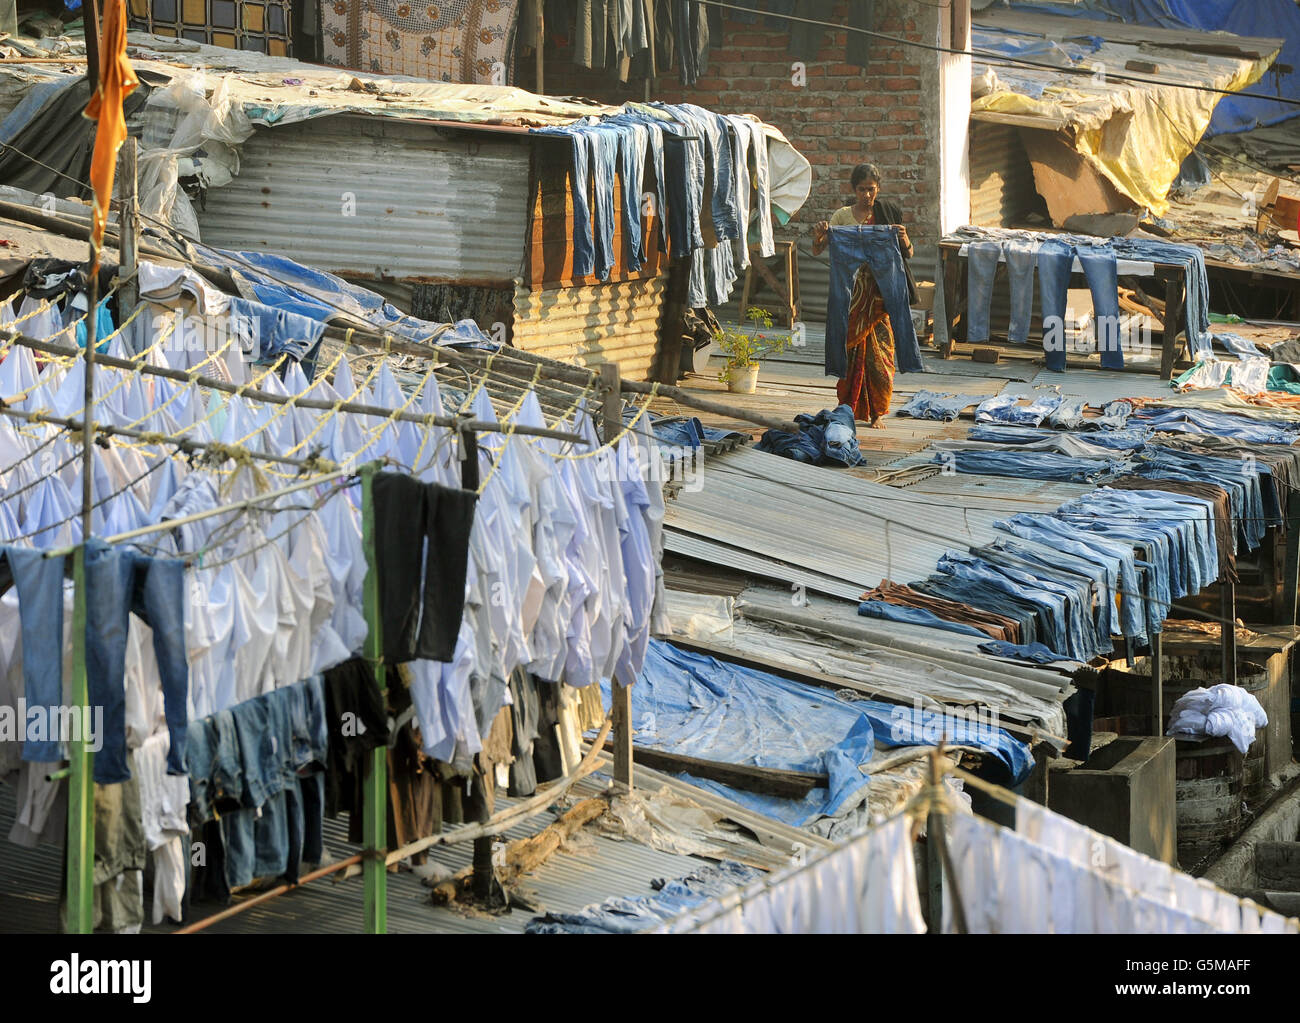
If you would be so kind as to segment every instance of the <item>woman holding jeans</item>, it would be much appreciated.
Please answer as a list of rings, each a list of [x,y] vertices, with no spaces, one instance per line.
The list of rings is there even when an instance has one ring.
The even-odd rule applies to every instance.
[[[856,419],[878,429],[880,417],[889,411],[895,367],[894,339],[890,321],[879,289],[869,269],[863,265],[856,276],[849,314],[847,342],[848,375],[837,384],[839,403],[851,406]],[[852,172],[851,185],[856,198],[855,204],[841,207],[830,218],[815,225],[814,255],[820,255],[829,243],[829,227],[880,224],[899,225],[898,240],[907,275],[909,302],[916,302],[915,286],[907,262],[914,250],[904,226],[900,208],[893,202],[880,198],[881,174],[874,164],[859,164]]]

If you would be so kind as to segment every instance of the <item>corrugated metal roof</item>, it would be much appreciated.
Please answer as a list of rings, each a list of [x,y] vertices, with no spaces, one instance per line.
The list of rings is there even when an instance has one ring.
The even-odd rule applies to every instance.
[[[972,121],[970,125],[969,147],[971,224],[982,226],[1014,226],[1029,210],[1044,206],[1037,194],[1031,165],[1019,136],[1019,129],[1013,126]]]
[[[760,557],[748,551],[703,537],[669,528],[664,535],[665,550],[708,563],[742,571],[755,576],[803,586],[808,589],[849,600],[857,600],[865,587],[837,579],[771,558]]]
[[[700,858],[656,850],[632,840],[621,841],[586,832],[572,850],[560,850],[521,884],[539,911],[572,912],[612,896],[652,895],[651,880],[682,876],[700,865]],[[284,894],[207,928],[209,933],[322,933],[349,934],[363,931],[363,881],[359,875],[344,879],[324,878]],[[0,929],[10,933],[54,933],[57,929],[57,904],[62,879],[62,854],[59,845],[27,850],[0,838]],[[388,933],[520,933],[535,913],[521,908],[497,917],[430,905],[427,890],[409,870],[388,874]],[[347,841],[347,820],[342,818],[325,821],[325,845],[336,861],[361,850]],[[471,864],[472,843],[430,848],[429,858],[455,872]],[[508,830],[503,837],[511,841],[537,833],[557,817],[549,810]],[[0,784],[0,836],[6,835],[16,815],[14,787]],[[574,794],[587,797],[601,791],[609,780],[598,773],[575,785]],[[710,794],[673,780],[667,783],[703,803]],[[770,821],[771,831],[799,835],[807,846],[822,842]],[[664,784],[665,778],[640,767],[646,783]],[[218,911],[214,904],[202,904],[193,919]],[[144,929],[165,932],[174,929],[167,925]],[[499,810],[514,801],[498,797]]]
[[[328,68],[290,58],[278,58],[250,51],[239,51],[133,31],[128,34],[128,51],[136,71],[171,79],[200,69],[206,72],[208,88],[224,88],[231,101],[245,105],[247,116],[256,123],[285,124],[331,113],[356,112],[393,118],[419,118],[471,124],[520,125],[569,124],[588,114],[613,112],[616,108],[581,99],[536,95],[518,87],[439,82],[399,75],[379,75],[357,70]],[[74,45],[85,46],[79,38]]]
[[[277,253],[335,273],[424,280],[511,281],[521,273],[529,181],[529,147],[525,141],[499,138],[449,138],[433,128],[371,118],[340,115],[256,132],[243,145],[240,172],[226,186],[209,191],[206,209],[198,214],[204,242],[221,247]]]
[[[512,341],[517,348],[562,361],[592,366],[605,362],[616,362],[624,378],[647,379],[658,344],[666,276],[652,278],[587,286],[533,290],[519,283],[515,292],[515,317]]]

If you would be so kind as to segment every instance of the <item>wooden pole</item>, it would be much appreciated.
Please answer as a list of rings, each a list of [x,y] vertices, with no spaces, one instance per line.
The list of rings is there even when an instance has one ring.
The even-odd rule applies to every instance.
[[[363,782],[363,809],[364,932],[368,934],[386,934],[387,747],[382,745],[370,752]],[[381,700],[386,702],[386,675],[383,660],[382,623],[379,605],[379,584],[377,570],[373,482],[378,463],[371,462],[362,467],[362,508],[363,548],[366,561],[366,572],[363,595],[367,632],[364,649],[366,658],[372,665]]]
[[[86,653],[86,637],[88,596],[86,582],[86,543],[91,536],[93,497],[93,376],[98,296],[97,262],[91,232],[89,250],[89,307],[84,358],[81,542],[73,553],[74,601],[73,624],[72,706],[78,708],[83,724],[90,721]],[[67,736],[70,765],[66,851],[66,931],[86,935],[93,931],[94,811],[93,756],[84,726],[80,736]],[[99,78],[98,40],[99,24],[98,0],[88,0],[83,8],[89,92],[95,92]]]
[[[491,897],[495,878],[492,860],[493,837],[485,829],[484,833],[474,839],[472,857],[472,890],[476,900],[485,904]],[[479,825],[486,825],[492,817],[495,793],[495,766],[480,753],[474,756],[472,782],[480,788],[473,801]],[[465,427],[460,431],[461,485],[463,490],[476,494],[480,486],[479,450],[476,433],[471,429]]]
[[[1221,605],[1221,630],[1223,682],[1232,685],[1237,685],[1237,659],[1235,621],[1236,615],[1235,584],[1230,580],[1225,580],[1220,585]]]
[[[118,174],[121,183],[122,200],[119,209],[119,273],[118,302],[119,320],[123,322],[134,310],[138,301],[138,282],[135,276],[138,268],[138,144],[136,138],[128,136],[122,146]]]
[[[620,684],[615,678],[611,685],[612,713],[614,736],[613,764],[615,785],[627,791],[633,789],[633,737],[630,688]],[[601,396],[603,441],[613,450],[617,451],[617,439],[623,428],[619,369],[615,363],[603,363],[601,367]]]
[[[94,806],[93,755],[84,737],[68,737],[69,768],[66,860],[66,931],[76,934],[89,934],[93,929]],[[71,703],[78,711],[83,722],[90,722],[85,650],[87,603],[85,567],[85,543],[77,546],[73,553],[74,605],[73,613]]]
[[[1158,736],[1164,733],[1163,706],[1163,644],[1162,633],[1157,632],[1152,635],[1150,644],[1152,667],[1152,709],[1154,730],[1151,734]]]
[[[543,0],[535,0],[537,44],[535,58],[536,91],[538,95],[544,95],[544,60],[543,56],[545,36],[545,25]]]
[[[99,0],[87,0],[83,5],[83,29],[86,48],[87,76],[92,94],[96,88],[99,78],[99,33],[101,21]]]
[[[1294,627],[1300,623],[1300,553],[1300,498],[1288,494],[1286,549],[1286,555],[1283,582],[1284,589],[1282,623]]]

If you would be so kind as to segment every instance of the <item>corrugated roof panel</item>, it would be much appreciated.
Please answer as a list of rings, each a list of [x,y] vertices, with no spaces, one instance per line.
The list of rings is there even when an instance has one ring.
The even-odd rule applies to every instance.
[[[529,181],[529,147],[526,141],[495,136],[449,137],[431,127],[356,116],[332,116],[255,132],[243,146],[240,173],[227,185],[211,190],[199,219],[203,242],[221,247],[278,253],[315,267],[344,274],[475,282],[514,280],[522,266]]]
[[[1037,193],[1030,162],[1019,137],[1019,128],[1008,125],[971,121],[969,141],[971,224],[983,226],[1015,226],[1023,216],[1031,210],[1044,207]]]
[[[639,843],[592,835],[571,849],[559,851],[521,884],[542,910],[572,912],[611,896],[652,895],[651,880],[680,877],[703,864],[700,858],[655,850]],[[353,934],[362,933],[364,888],[360,875],[346,879],[324,878],[267,901],[206,929],[211,933],[320,933]],[[61,848],[55,845],[28,850],[0,839],[0,928],[9,933],[54,933],[57,929],[57,904],[62,878]],[[492,933],[521,932],[535,913],[522,908],[497,916],[433,906],[428,901],[429,892],[411,872],[403,871],[388,874],[388,933]],[[355,854],[360,848],[347,842],[347,817],[325,821],[325,845],[337,860]],[[430,859],[455,871],[471,864],[472,842],[429,849]],[[535,834],[556,818],[549,810],[509,829],[503,837],[512,840]],[[7,834],[16,812],[14,788],[0,785],[0,833]],[[594,775],[575,786],[575,796],[594,795],[607,780]],[[195,920],[218,911],[215,903],[196,907]],[[498,797],[499,809],[514,801]],[[171,926],[144,929],[169,933]]]
[[[590,286],[534,290],[519,284],[515,292],[515,317],[512,341],[515,347],[553,359],[589,366],[611,361],[618,364],[622,375],[633,379],[647,379],[658,344],[666,276]]]

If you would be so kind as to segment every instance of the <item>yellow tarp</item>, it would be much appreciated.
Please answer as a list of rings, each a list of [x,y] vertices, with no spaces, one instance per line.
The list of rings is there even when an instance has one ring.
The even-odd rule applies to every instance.
[[[1221,93],[1164,85],[1125,82],[1078,76],[1067,85],[1049,84],[1038,99],[1001,87],[972,101],[972,112],[983,110],[1043,118],[1063,126],[1075,149],[1125,196],[1159,216],[1168,211],[1167,195],[1184,159],[1190,154],[1208,126]],[[1142,57],[1156,62],[1161,70],[1154,76],[1238,92],[1257,82],[1276,57],[1277,53],[1257,60],[1210,56],[1191,61],[1157,55]],[[1110,56],[1105,65],[1123,69],[1128,56],[1122,53],[1112,56],[1102,51],[1097,58]],[[1063,76],[1044,70],[1043,77],[1062,82]],[[1017,69],[1017,76],[1038,76]],[[1131,77],[1149,77],[1125,71]]]

